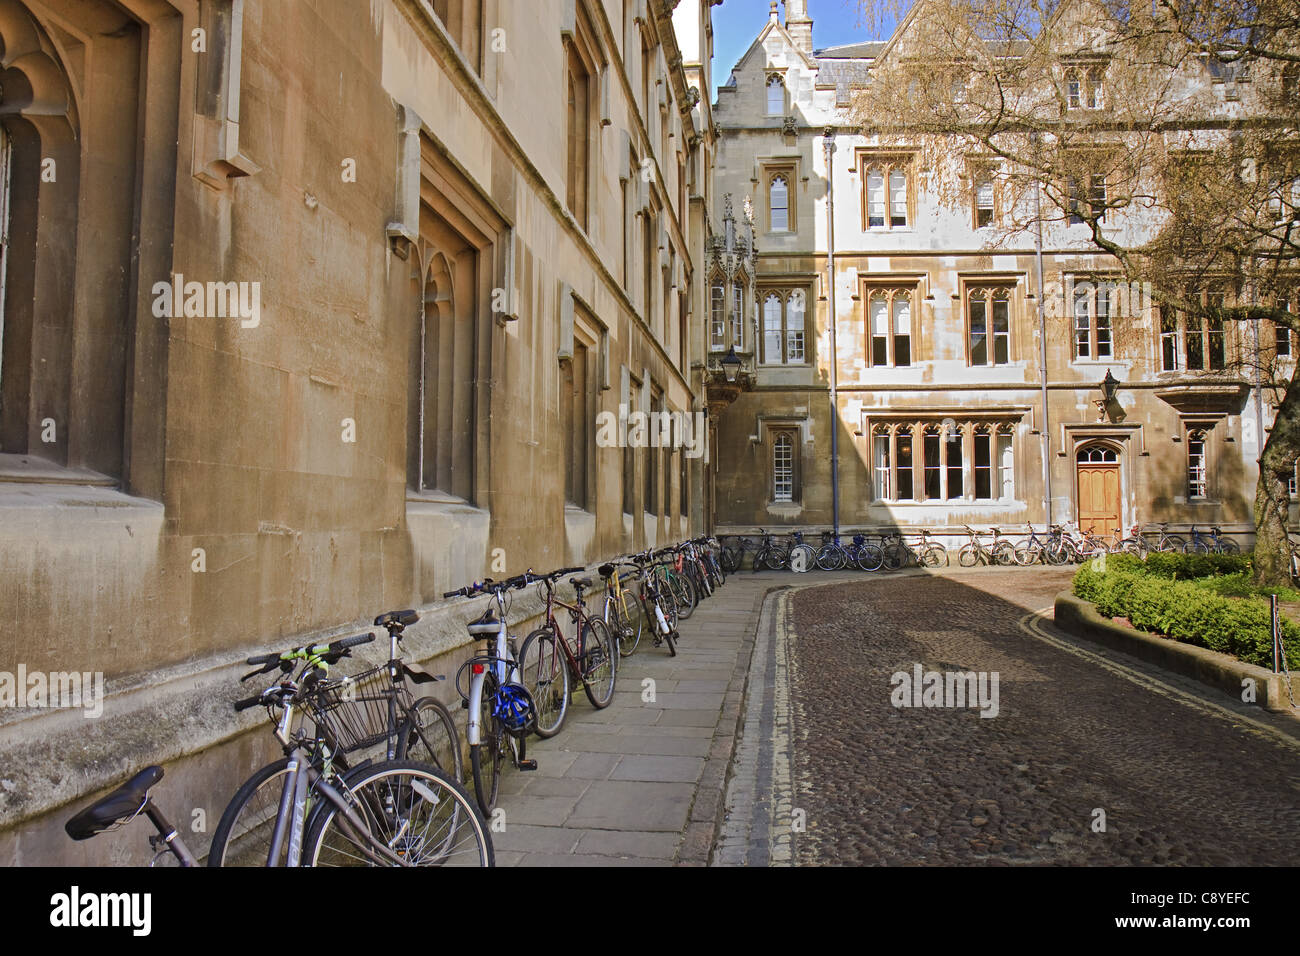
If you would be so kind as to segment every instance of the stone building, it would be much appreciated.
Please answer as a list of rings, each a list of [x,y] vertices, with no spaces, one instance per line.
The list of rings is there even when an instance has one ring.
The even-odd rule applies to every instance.
[[[991,175],[968,169],[961,201],[945,200],[927,188],[934,170],[923,168],[920,152],[864,134],[847,119],[854,94],[868,83],[874,66],[899,53],[917,22],[909,15],[888,40],[814,49],[806,0],[787,0],[783,23],[773,2],[768,22],[720,88],[714,114],[719,134],[716,211],[753,208],[744,238],[752,265],[734,273],[716,256],[711,265],[709,349],[718,355],[733,347],[755,379],[721,415],[715,448],[717,525],[720,532],[832,526],[832,429],[837,430],[840,528],[948,531],[948,545],[963,542],[962,525],[1015,527],[1073,520],[1104,532],[1157,522],[1250,532],[1260,435],[1273,410],[1225,356],[1253,346],[1248,332],[1201,327],[1158,311],[1140,292],[1117,282],[1115,262],[1093,252],[1086,228],[1063,220],[1044,227],[1041,282],[1032,233],[1008,242],[991,229],[1000,214]],[[1102,96],[1099,76],[1068,79],[1071,109],[1087,110]],[[1222,103],[1238,99],[1231,80],[1210,70],[1194,78]],[[1267,323],[1260,337],[1286,363],[1294,343]],[[828,191],[834,204],[834,289],[828,288]],[[829,191],[825,133],[834,132]],[[1108,374],[1119,388],[1103,396]]]
[[[203,799],[211,820],[271,738],[229,714],[231,664],[248,653],[355,630],[383,609],[416,606],[436,652],[466,655],[465,608],[441,607],[441,592],[486,576],[583,563],[684,537],[705,527],[703,446],[635,448],[601,440],[596,423],[623,410],[674,413],[692,424],[704,411],[701,262],[710,231],[714,137],[710,110],[711,4],[705,0],[386,0],[325,4],[303,0],[0,0],[0,209],[3,213],[0,386],[0,671],[103,673],[109,683],[103,718],[0,707],[0,861],[90,859],[104,847],[70,847],[50,809],[104,787],[141,763],[167,761],[178,801]]]

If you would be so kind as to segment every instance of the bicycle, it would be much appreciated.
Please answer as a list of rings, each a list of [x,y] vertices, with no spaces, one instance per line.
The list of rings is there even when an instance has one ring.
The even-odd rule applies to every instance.
[[[1214,550],[1219,553],[1228,554],[1240,554],[1240,547],[1236,541],[1230,538],[1225,537],[1219,526],[1212,526],[1211,531]]]
[[[795,531],[791,533],[793,543],[789,550],[788,555],[789,566],[791,570],[797,573],[806,573],[818,564],[818,553],[811,545],[804,543],[802,531]]]
[[[818,568],[828,571],[835,571],[843,569],[850,560],[848,553],[840,543],[838,533],[828,531],[822,533],[823,544],[816,554],[816,563]]]
[[[986,548],[975,530],[968,525],[963,525],[970,541],[959,550],[959,564],[964,567],[971,567],[977,564],[1006,566],[1015,563],[1014,547],[1011,542],[1000,537],[1000,529],[991,528],[995,540]]]
[[[463,760],[455,723],[447,708],[431,696],[414,699],[405,680],[420,684],[443,680],[399,658],[398,648],[404,629],[419,620],[418,613],[411,609],[381,613],[373,623],[388,630],[390,645],[389,659],[384,665],[334,680],[322,680],[312,698],[318,732],[334,763],[343,770],[351,769],[355,755],[367,753],[383,741],[385,760],[410,760],[427,763],[450,774],[457,783],[464,779]],[[258,769],[239,789],[224,810],[208,853],[208,866],[236,865],[241,856],[228,854],[230,838],[241,819],[266,818],[269,807],[278,802],[282,776],[287,770],[287,757]]]
[[[884,564],[884,554],[881,548],[868,542],[864,534],[858,533],[853,536],[851,545],[845,546],[848,557],[859,569],[869,573],[879,570]]]
[[[466,732],[476,800],[484,816],[490,817],[497,801],[501,771],[508,758],[521,773],[537,770],[537,761],[526,757],[526,737],[537,725],[537,703],[522,682],[514,640],[508,633],[509,591],[526,587],[531,577],[526,573],[498,582],[489,579],[443,593],[444,598],[490,594],[493,600],[480,616],[465,626],[471,636],[486,643],[486,649],[463,663],[456,675],[456,688],[468,713]],[[471,674],[468,687],[462,687],[462,679],[468,670]]]
[[[774,534],[759,529],[764,539],[762,545],[758,547],[753,558],[752,571],[756,572],[764,568],[775,571],[789,569],[789,556],[786,550],[776,545]]]
[[[1016,565],[1027,566],[1037,563],[1064,563],[1058,552],[1049,552],[1050,537],[1039,538],[1032,525],[1028,525],[1028,538],[1016,545],[1014,552]]]
[[[519,672],[536,705],[536,731],[540,737],[553,737],[562,727],[568,708],[571,679],[580,682],[592,707],[603,709],[612,702],[616,679],[617,646],[604,620],[587,613],[582,593],[593,586],[590,578],[570,578],[576,596],[573,605],[560,601],[555,594],[555,583],[561,576],[584,569],[571,568],[532,577],[544,588],[544,623],[525,639],[519,654]],[[576,634],[576,652],[555,618],[556,606],[568,610]]]
[[[605,563],[596,570],[606,584],[606,594],[601,617],[616,637],[621,657],[627,657],[634,653],[639,643],[643,628],[643,617],[632,590],[624,586],[623,577],[619,570],[620,565]]]
[[[233,703],[236,711],[264,705],[286,757],[261,769],[240,788],[219,823],[207,865],[224,866],[250,854],[264,857],[268,866],[342,864],[357,862],[386,865],[465,863],[493,866],[491,842],[482,819],[459,783],[429,764],[403,759],[364,762],[349,769],[343,753],[336,753],[331,742],[348,743],[350,730],[343,715],[355,702],[347,698],[345,681],[327,679],[328,667],[348,655],[352,647],[371,642],[374,634],[367,633],[328,644],[312,645],[246,659],[256,668],[241,680],[280,669],[284,677],[259,694]],[[279,777],[280,797],[276,804],[260,803]],[[310,733],[298,718],[299,710],[313,725]],[[289,676],[298,661],[303,665],[296,679]]]
[[[661,560],[653,566],[652,573],[656,575],[666,591],[671,594],[677,606],[679,620],[685,620],[689,618],[700,601],[700,595],[690,580],[681,570],[681,556],[676,548],[662,548],[653,555]]]
[[[1199,553],[1203,554],[1208,553],[1239,553],[1239,547],[1235,541],[1221,537],[1222,533],[1218,527],[1213,527],[1209,539],[1193,525],[1190,532],[1193,538],[1184,545],[1183,552],[1188,554]]]
[[[651,623],[655,636],[654,643],[656,647],[666,642],[670,656],[676,656],[676,641],[679,635],[677,630],[678,616],[675,602],[663,591],[653,575],[649,574],[649,567],[655,561],[648,551],[632,556],[624,563],[636,568],[639,582],[638,598],[646,618]]]

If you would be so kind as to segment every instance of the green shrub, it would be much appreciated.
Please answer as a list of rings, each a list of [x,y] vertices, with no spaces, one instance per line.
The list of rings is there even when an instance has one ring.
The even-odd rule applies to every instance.
[[[1251,568],[1251,557],[1247,554],[1188,554],[1155,552],[1148,555],[1144,563],[1143,573],[1159,577],[1181,579],[1206,577],[1216,575],[1247,573]]]
[[[1271,613],[1268,601],[1258,597],[1231,597],[1216,593],[1204,581],[1176,580],[1131,569],[1119,570],[1109,556],[1104,574],[1089,562],[1084,564],[1074,576],[1074,595],[1095,604],[1102,617],[1127,617],[1135,628],[1231,655],[1247,663],[1272,667]],[[1300,669],[1300,627],[1284,616],[1281,623],[1288,667]],[[1206,556],[1176,556],[1198,558]]]

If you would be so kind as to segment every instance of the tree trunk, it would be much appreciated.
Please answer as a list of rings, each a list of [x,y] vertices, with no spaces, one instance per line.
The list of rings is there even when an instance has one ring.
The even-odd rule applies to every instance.
[[[1290,504],[1289,479],[1295,475],[1296,460],[1300,455],[1300,364],[1298,364],[1284,395],[1262,454],[1254,508],[1256,539],[1253,561],[1255,585],[1281,587],[1292,585],[1292,569],[1287,528]]]

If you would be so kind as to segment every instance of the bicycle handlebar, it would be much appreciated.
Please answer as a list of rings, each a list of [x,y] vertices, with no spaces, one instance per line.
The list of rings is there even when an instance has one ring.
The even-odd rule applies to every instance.
[[[241,677],[241,683],[255,676],[279,669],[286,672],[292,668],[294,661],[311,657],[318,657],[330,663],[336,663],[350,648],[375,641],[374,633],[366,632],[351,637],[338,640],[327,644],[305,645],[286,652],[259,655],[247,658],[246,663],[261,667]]]

